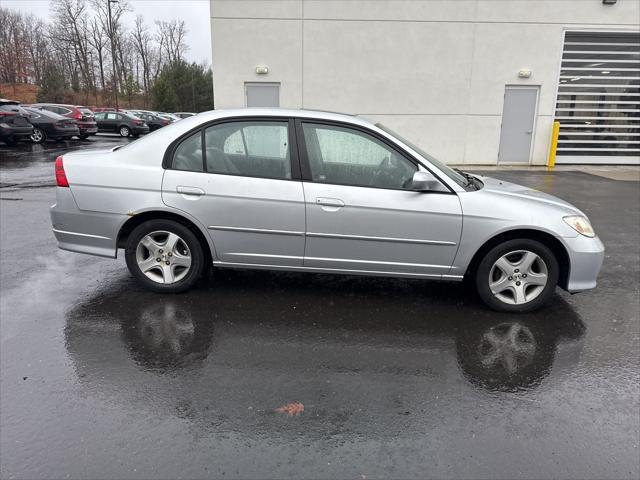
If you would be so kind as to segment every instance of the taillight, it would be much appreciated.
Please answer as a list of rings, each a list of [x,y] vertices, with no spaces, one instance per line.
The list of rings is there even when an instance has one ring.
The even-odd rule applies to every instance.
[[[77,120],[81,120],[83,117],[82,113],[78,110],[76,110],[73,114],[73,118]]]
[[[139,120],[133,120],[133,124],[138,125],[142,125],[143,123],[143,121]]]
[[[167,125],[169,124],[169,121],[167,120],[162,120],[162,124],[166,126]]]
[[[57,156],[55,163],[55,169],[56,183],[58,187],[70,187],[64,170],[63,161],[63,156]]]

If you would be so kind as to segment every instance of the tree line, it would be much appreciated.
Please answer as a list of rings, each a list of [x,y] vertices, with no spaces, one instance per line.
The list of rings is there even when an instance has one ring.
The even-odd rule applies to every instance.
[[[48,20],[0,7],[0,82],[11,84],[33,84],[39,86],[37,101],[46,102],[67,102],[114,106],[133,106],[166,110],[202,111],[213,109],[212,69],[185,60],[185,53],[188,49],[185,39],[187,31],[183,20],[155,21],[153,27],[148,26],[141,15],[136,16],[133,28],[127,28],[122,19],[132,11],[127,0],[52,0]]]

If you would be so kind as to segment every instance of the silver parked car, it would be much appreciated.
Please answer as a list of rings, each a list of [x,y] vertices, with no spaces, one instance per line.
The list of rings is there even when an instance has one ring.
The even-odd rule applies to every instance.
[[[356,117],[324,112],[271,109],[209,111],[170,125],[128,145],[105,150],[73,152],[56,159],[57,200],[51,209],[53,231],[62,249],[114,258],[122,247],[131,273],[150,289],[174,294],[192,287],[207,266],[373,275],[460,281],[466,278],[473,280],[482,299],[496,311],[530,311],[542,305],[553,296],[556,284],[572,293],[594,288],[604,255],[604,246],[594,233],[587,217],[571,204],[547,194],[518,185],[453,170],[384,127]]]

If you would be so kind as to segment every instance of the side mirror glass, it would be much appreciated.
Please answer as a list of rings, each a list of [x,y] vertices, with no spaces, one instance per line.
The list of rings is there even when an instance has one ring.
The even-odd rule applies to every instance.
[[[420,191],[443,191],[441,184],[430,172],[422,171],[416,171],[413,176],[411,186],[411,190]]]

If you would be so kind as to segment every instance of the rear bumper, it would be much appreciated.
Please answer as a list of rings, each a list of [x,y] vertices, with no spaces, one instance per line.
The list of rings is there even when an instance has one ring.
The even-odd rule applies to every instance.
[[[150,128],[147,126],[132,126],[131,129],[132,134],[137,135],[142,134],[146,134],[150,132]]]
[[[81,135],[95,135],[98,131],[98,129],[97,124],[93,123],[94,124],[85,124],[77,123],[78,128]]]
[[[48,135],[55,137],[71,137],[79,135],[80,133],[79,129],[75,128],[53,128],[52,132]]]
[[[595,288],[597,283],[597,277],[600,271],[604,258],[605,251],[603,243],[598,237],[590,238],[580,235],[574,238],[564,238],[569,256],[570,264],[570,272],[567,284],[567,291],[571,293],[576,293]]]
[[[54,234],[58,242],[58,247],[64,250],[112,258],[116,258],[117,254],[116,242],[120,227],[128,217],[123,215],[93,212],[79,210],[74,199],[70,189],[58,187],[56,191],[56,202],[50,209],[51,220]]]

